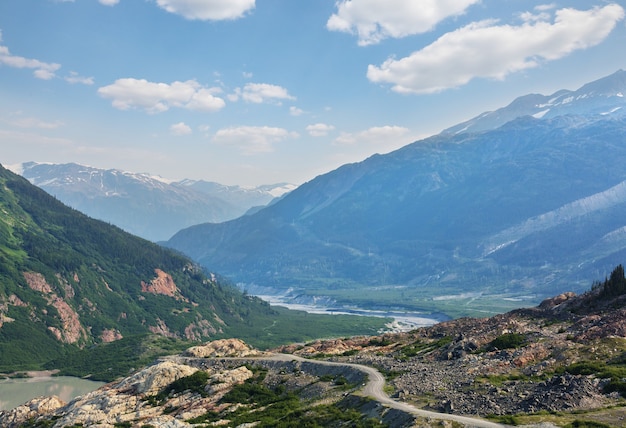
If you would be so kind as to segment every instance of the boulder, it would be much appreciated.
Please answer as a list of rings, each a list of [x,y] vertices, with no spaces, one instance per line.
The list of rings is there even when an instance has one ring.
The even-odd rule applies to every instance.
[[[188,349],[183,353],[183,356],[200,358],[231,357],[244,357],[257,356],[261,354],[260,352],[253,349],[240,339],[222,339],[209,342],[203,345],[195,346]]]
[[[53,396],[51,397],[38,397],[31,400],[26,403],[11,410],[0,412],[0,426],[10,428],[19,427],[27,421],[31,419],[36,419],[41,416],[50,414],[67,404],[57,396]]]

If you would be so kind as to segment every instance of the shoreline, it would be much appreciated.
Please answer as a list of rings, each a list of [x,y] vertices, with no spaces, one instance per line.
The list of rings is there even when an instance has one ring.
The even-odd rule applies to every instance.
[[[32,370],[16,371],[9,373],[0,373],[0,380],[9,379],[29,379],[52,378],[61,371],[58,369],[54,369],[52,370]]]

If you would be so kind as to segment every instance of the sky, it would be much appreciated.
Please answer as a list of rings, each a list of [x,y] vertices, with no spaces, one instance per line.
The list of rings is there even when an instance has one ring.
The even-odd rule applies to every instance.
[[[387,153],[487,111],[495,110],[528,93],[552,94],[560,89],[571,89],[626,68],[626,1],[578,0],[548,2],[523,0],[0,0],[0,164],[9,165],[30,161],[58,163],[74,162],[95,167],[147,173],[174,180],[189,179],[213,181],[230,185],[253,186],[283,182],[301,184],[344,164],[361,161],[376,153]]]

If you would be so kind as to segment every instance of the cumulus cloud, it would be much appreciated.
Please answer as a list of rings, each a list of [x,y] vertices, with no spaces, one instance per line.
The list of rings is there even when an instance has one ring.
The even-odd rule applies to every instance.
[[[234,92],[228,97],[233,101],[238,101],[240,98],[249,103],[276,103],[280,105],[282,100],[295,100],[295,97],[291,96],[286,89],[281,86],[263,83],[248,83],[243,88],[236,88]]]
[[[431,30],[440,22],[449,17],[460,15],[470,6],[480,2],[480,0],[342,0],[337,2],[337,12],[331,16],[327,22],[327,30],[346,32],[358,36],[358,44],[362,46],[379,43],[382,39],[391,38],[400,38],[415,34],[425,33]]]
[[[290,106],[289,111],[290,115],[293,116],[300,116],[305,113],[304,112],[303,110],[294,106]]]
[[[536,67],[543,61],[557,60],[577,50],[589,48],[602,42],[624,16],[624,9],[615,3],[582,11],[570,8],[561,9],[547,15],[549,8],[538,10],[539,14],[523,16],[523,23],[517,26],[501,25],[492,20],[476,22],[444,35],[430,45],[402,59],[389,59],[380,66],[370,65],[366,74],[371,82],[392,84],[395,92],[419,94],[434,93],[450,88],[462,86],[477,77],[501,79],[512,73]],[[553,23],[548,19],[553,17]]]
[[[255,0],[156,0],[158,6],[170,13],[177,14],[191,20],[208,20],[212,21],[227,20],[234,20],[242,17],[248,12],[255,8]]]
[[[283,141],[288,138],[295,138],[299,135],[296,133],[291,133],[285,129],[276,127],[260,126],[262,127],[250,126],[241,126],[222,129],[217,131],[213,138],[214,142],[222,144],[231,145],[237,148],[244,154],[249,155],[274,151],[274,144]]]
[[[112,100],[112,105],[121,110],[136,108],[142,109],[150,113],[159,113],[167,110],[171,107],[185,108],[191,110],[212,112],[222,109],[225,105],[224,100],[214,95],[220,92],[220,88],[206,88],[194,80],[182,82],[176,81],[170,84],[150,82],[144,79],[123,78],[116,80],[113,84],[99,88],[98,93],[103,97]]]
[[[335,128],[334,126],[322,123],[316,123],[318,124],[307,125],[306,130],[309,134],[314,137],[320,137],[327,136],[329,132],[333,131]]]
[[[61,64],[43,62],[35,59],[30,59],[23,57],[10,54],[8,47],[4,46],[0,44],[0,64],[15,68],[21,68],[34,69],[33,74],[36,78],[47,80],[54,78],[57,70],[61,68]],[[2,42],[2,34],[0,31],[0,43]]]
[[[119,3],[119,0],[99,0],[100,3],[107,6],[113,6]]]
[[[171,125],[170,128],[170,133],[173,135],[177,136],[188,135],[192,133],[192,129],[187,125],[183,122],[179,122],[179,123]]]
[[[409,129],[404,127],[396,126],[388,126],[372,127],[358,133],[342,133],[335,141],[336,143],[343,144],[351,144],[349,145],[360,143],[387,145],[387,140],[391,140],[395,142],[396,140],[405,136],[409,133]]]
[[[84,77],[73,71],[72,71],[68,77],[67,75],[64,79],[69,83],[74,84],[80,83],[78,84],[93,85],[94,83],[94,78],[92,77]]]

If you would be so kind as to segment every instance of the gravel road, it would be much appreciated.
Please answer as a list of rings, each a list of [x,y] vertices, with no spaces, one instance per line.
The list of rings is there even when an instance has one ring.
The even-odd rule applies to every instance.
[[[423,410],[406,403],[396,401],[392,399],[384,392],[385,378],[379,371],[372,367],[350,363],[341,363],[318,360],[312,360],[289,354],[274,354],[271,356],[260,358],[278,361],[299,361],[323,365],[352,367],[367,374],[368,380],[362,390],[364,394],[385,405],[420,417],[424,417],[433,419],[454,421],[463,424],[467,427],[486,428],[501,428],[507,426],[496,423],[480,419],[457,415]]]

